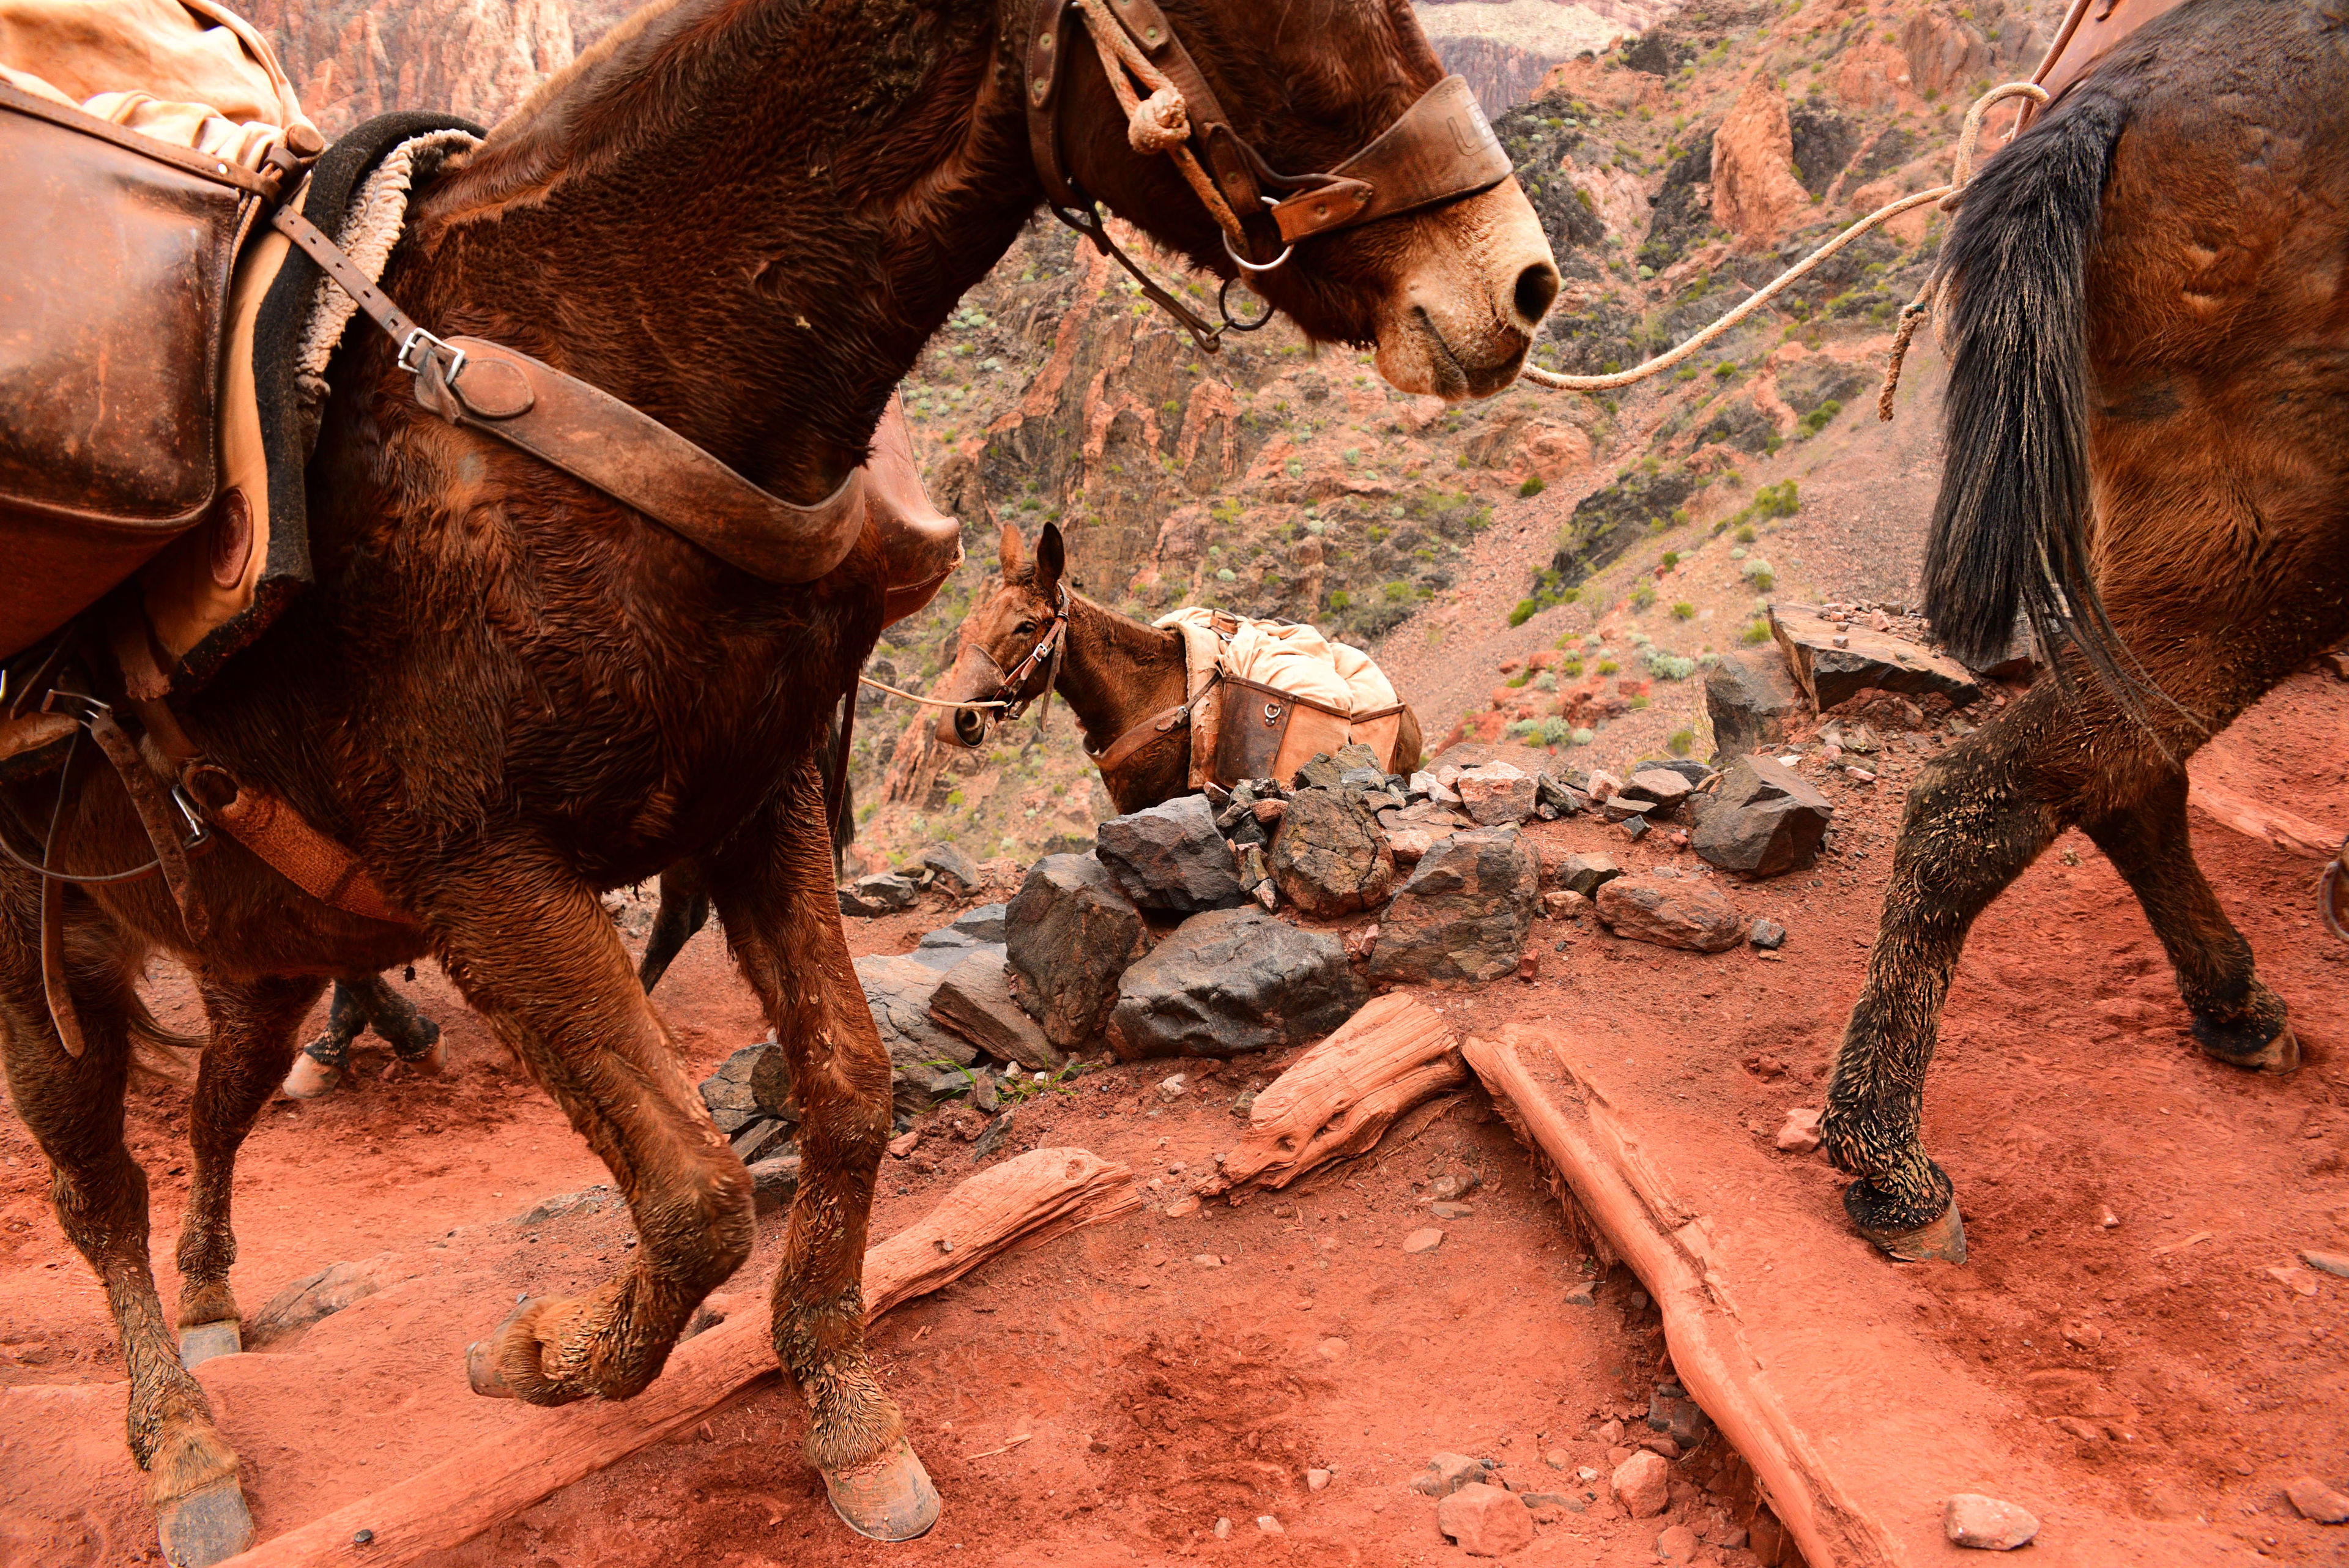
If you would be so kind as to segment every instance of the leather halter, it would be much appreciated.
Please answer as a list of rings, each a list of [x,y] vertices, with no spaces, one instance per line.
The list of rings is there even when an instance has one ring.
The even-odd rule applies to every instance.
[[[998,666],[999,684],[987,700],[1002,705],[988,722],[1015,720],[1022,716],[1030,704],[1041,698],[1048,711],[1070,621],[1070,596],[1065,584],[1058,588],[1058,597],[1051,618],[1034,648],[1009,672]],[[994,659],[984,647],[971,640],[963,644],[993,667]],[[1040,667],[1045,668],[1045,680],[1035,692],[1024,690]]]
[[[1032,160],[1052,213],[1136,276],[1147,296],[1184,324],[1205,352],[1217,351],[1221,332],[1155,285],[1107,238],[1095,201],[1070,180],[1061,153],[1060,111],[1074,33],[1087,32],[1113,89],[1130,114],[1129,141],[1139,151],[1164,151],[1175,161],[1220,228],[1231,260],[1251,275],[1278,268],[1302,240],[1489,190],[1512,173],[1512,165],[1463,77],[1447,77],[1421,96],[1392,125],[1329,173],[1282,175],[1242,136],[1155,0],[1033,0],[1025,47],[1026,103]],[[1228,281],[1218,301],[1226,327],[1252,331],[1270,317],[1237,321],[1227,309]],[[1128,78],[1163,84],[1146,100],[1139,98]],[[1277,253],[1269,262],[1257,262],[1258,238],[1267,238]]]

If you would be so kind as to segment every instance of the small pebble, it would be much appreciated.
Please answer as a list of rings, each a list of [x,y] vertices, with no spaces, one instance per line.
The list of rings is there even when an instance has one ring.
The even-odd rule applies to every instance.
[[[1203,1268],[1220,1268],[1224,1261],[1216,1254],[1203,1253],[1195,1255],[1191,1259],[1192,1262]]]
[[[1788,1110],[1785,1124],[1775,1137],[1775,1146],[1782,1151],[1795,1154],[1806,1154],[1816,1150],[1821,1143],[1818,1129],[1821,1111],[1811,1107],[1795,1107]]]
[[[2285,1489],[2286,1494],[2295,1509],[2304,1517],[2318,1523],[2335,1524],[2349,1522],[2349,1498],[2313,1478],[2302,1477],[2289,1483]]]
[[[1285,1531],[1277,1518],[1269,1514],[1257,1517],[1255,1523],[1263,1534],[1274,1536],[1285,1536]]]
[[[1786,933],[1784,926],[1765,919],[1756,919],[1752,925],[1749,940],[1754,948],[1765,950],[1776,950],[1783,946]]]
[[[1433,1251],[1443,1243],[1445,1232],[1436,1228],[1426,1228],[1411,1232],[1402,1241],[1402,1251],[1407,1254],[1419,1254]]]
[[[1331,1471],[1322,1469],[1316,1469],[1306,1471],[1305,1477],[1309,1490],[1318,1492],[1327,1489],[1331,1480]]]
[[[2309,1267],[2339,1277],[2349,1278],[2349,1253],[2305,1250],[2301,1252],[2301,1258]]]
[[[1228,1539],[1232,1529],[1232,1521],[1227,1518],[1218,1518],[1216,1522],[1213,1532],[1217,1540]]]
[[[1458,1220],[1471,1217],[1474,1212],[1473,1206],[1456,1202],[1436,1202],[1430,1208],[1433,1217],[1444,1220]]]
[[[1586,1281],[1569,1287],[1565,1293],[1564,1303],[1568,1305],[1588,1307],[1596,1305],[1595,1286],[1593,1282]]]
[[[1547,1451],[1544,1456],[1546,1463],[1555,1469],[1563,1470],[1568,1467],[1569,1457],[1567,1451],[1561,1449],[1554,1449]]]
[[[1186,1218],[1198,1212],[1201,1207],[1201,1200],[1195,1195],[1187,1194],[1170,1202],[1164,1211],[1166,1217],[1175,1219]]]

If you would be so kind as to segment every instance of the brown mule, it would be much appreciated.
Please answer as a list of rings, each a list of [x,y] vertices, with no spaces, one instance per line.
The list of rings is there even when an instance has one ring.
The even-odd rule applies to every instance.
[[[181,1328],[234,1321],[228,1199],[234,1150],[292,1061],[295,1031],[327,980],[433,956],[611,1168],[642,1239],[624,1270],[584,1297],[531,1302],[485,1353],[506,1389],[534,1404],[630,1397],[656,1377],[693,1307],[750,1253],[752,1197],[596,898],[690,858],[793,1067],[803,1106],[803,1172],[771,1298],[775,1350],[811,1407],[806,1453],[856,1529],[899,1537],[926,1528],[936,1510],[864,1351],[860,1278],[874,1180],[889,1127],[888,1063],[851,967],[834,895],[820,737],[876,637],[892,566],[869,533],[827,578],[790,589],[759,581],[527,455],[421,408],[389,342],[364,334],[343,346],[311,475],[316,587],[179,713],[198,745],[354,851],[413,928],[326,907],[224,839],[191,864],[210,934],[199,942],[156,880],[57,888],[50,958],[80,1024],[81,1052],[67,1051],[45,996],[40,881],[0,869],[0,1028],[12,1100],[50,1160],[59,1223],[105,1285],[129,1375],[129,1430],[172,1562],[213,1562],[244,1532],[238,1461],[179,1357],[150,1265],[145,1178],[122,1142],[122,1096],[144,957],[167,948],[198,972],[212,1029],[191,1112],[193,1197],[179,1251]],[[886,398],[962,293],[1001,256],[1040,198],[1019,66],[1033,12],[1008,0],[665,0],[629,18],[418,198],[382,289],[433,331],[502,342],[626,400],[787,502],[813,504],[864,462]],[[1318,338],[1369,344],[1402,389],[1481,396],[1514,379],[1557,282],[1537,221],[1511,180],[1475,194],[1303,239],[1257,290]],[[1444,76],[1405,0],[1307,0],[1275,17],[1242,0],[1170,0],[1165,13],[1255,154],[1281,171],[1338,168]],[[1098,61],[1077,57],[1061,71],[1056,133],[1068,176],[1175,252],[1231,275],[1223,232],[1166,157],[1138,153]],[[147,835],[119,783],[87,769],[6,790],[0,831],[29,856],[55,815],[57,869],[102,874],[145,859]]]
[[[1078,719],[1086,753],[1095,763],[1118,812],[1138,811],[1191,792],[1193,732],[1181,711],[1187,696],[1184,639],[1179,630],[1143,624],[1064,588],[1066,545],[1056,524],[1045,524],[1030,559],[1016,527],[1005,525],[999,538],[1000,579],[993,593],[974,604],[958,631],[960,649],[942,699],[957,702],[982,702],[1005,692],[1019,707],[1060,695]],[[934,731],[942,743],[968,748],[982,744],[995,718],[986,709],[964,708],[942,715]],[[1394,755],[1417,759],[1423,739],[1414,712],[1404,706]],[[1048,652],[1039,652],[1047,636],[1057,638]]]
[[[1911,790],[1878,935],[1829,1089],[1821,1136],[1837,1163],[1856,1176],[1846,1207],[1861,1231],[1895,1258],[1963,1260],[1966,1246],[1951,1182],[1919,1140],[1924,1083],[1951,972],[1973,919],[2067,826],[2085,829],[2128,883],[2171,960],[2201,1050],[2235,1067],[2283,1074],[2300,1061],[2289,1019],[2196,865],[2188,836],[2186,758],[2262,694],[2349,633],[2349,319],[2340,279],[2349,233],[2349,70],[2338,6],[2304,0],[2199,0],[2164,15],[2116,47],[1971,182],[1944,254],[1956,286],[1947,466],[1926,560],[1926,609],[1945,641],[1976,662],[2002,649],[2021,607],[2056,661],[2024,699],[1933,762]]]

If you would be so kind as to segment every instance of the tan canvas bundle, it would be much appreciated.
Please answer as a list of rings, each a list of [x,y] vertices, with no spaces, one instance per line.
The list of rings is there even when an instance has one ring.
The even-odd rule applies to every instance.
[[[0,551],[9,562],[9,591],[0,597],[0,659],[19,651],[57,628],[204,517],[219,492],[217,423],[231,271],[240,242],[283,176],[269,157],[289,131],[313,151],[318,143],[264,41],[247,26],[201,0],[0,0]]]
[[[1418,759],[1397,757],[1404,709],[1383,673],[1361,651],[1327,639],[1309,626],[1249,619],[1194,607],[1162,618],[1157,625],[1179,627],[1185,634],[1188,673],[1185,719],[1192,733],[1191,781],[1195,787],[1210,782],[1227,787],[1244,779],[1273,778],[1288,783],[1313,755],[1336,753],[1349,742],[1367,743],[1390,770],[1414,764]]]

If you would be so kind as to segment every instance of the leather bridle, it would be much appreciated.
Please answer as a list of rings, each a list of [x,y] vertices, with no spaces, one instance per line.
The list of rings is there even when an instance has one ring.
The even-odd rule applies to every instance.
[[[1060,587],[1052,615],[1034,647],[1009,671],[1005,671],[984,645],[966,636],[961,644],[998,672],[998,685],[981,702],[997,704],[995,711],[985,718],[986,728],[990,731],[996,722],[1019,719],[1030,704],[1041,698],[1049,712],[1050,697],[1055,684],[1069,625],[1070,595],[1065,585]],[[1029,691],[1040,669],[1044,678]]]
[[[1150,279],[1107,235],[1098,204],[1069,178],[1061,153],[1060,113],[1075,28],[1085,31],[1128,120],[1128,142],[1138,153],[1167,153],[1220,228],[1226,252],[1245,276],[1261,276],[1285,265],[1303,240],[1488,190],[1510,175],[1511,164],[1463,77],[1447,77],[1419,98],[1393,124],[1329,173],[1279,174],[1239,132],[1155,0],[1031,0],[1024,89],[1032,158],[1050,211],[1134,276],[1147,297],[1178,319],[1205,352],[1216,352],[1223,330],[1254,331],[1270,320],[1271,311],[1247,320],[1233,317],[1227,279],[1216,299],[1223,325],[1215,327]]]

